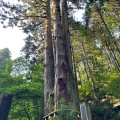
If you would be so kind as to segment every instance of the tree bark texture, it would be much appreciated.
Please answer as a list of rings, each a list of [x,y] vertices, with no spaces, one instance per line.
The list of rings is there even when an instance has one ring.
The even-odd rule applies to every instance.
[[[54,101],[53,103],[54,99],[54,93],[53,95],[54,84],[54,63],[53,50],[52,43],[51,28],[51,22],[50,7],[50,0],[47,0],[47,6],[46,13],[47,15],[45,25],[46,23],[46,31],[45,46],[45,61],[44,76],[44,115],[46,115],[52,111],[53,111]]]
[[[69,31],[68,18],[67,5],[67,0],[62,0],[62,19],[63,33],[64,41],[67,55],[67,58],[68,64],[71,70],[72,70],[72,55],[71,52],[72,54],[71,49],[70,35]]]
[[[56,52],[55,59],[56,60],[55,63],[55,103],[56,103],[60,100],[63,99],[67,102],[71,99],[70,93],[69,74],[68,68],[67,57],[66,53],[64,40],[63,33],[63,28],[61,24],[60,6],[60,0],[55,0],[53,1],[54,9],[54,40]],[[57,104],[56,105],[56,109],[58,108]]]
[[[63,99],[67,102],[66,103],[70,102],[74,103],[76,110],[79,111],[79,103],[78,92],[77,79],[76,80],[73,73],[72,58],[71,47],[70,40],[69,29],[68,25],[67,6],[67,0],[63,0],[62,2],[62,18],[61,16],[61,11],[60,4],[61,4],[60,0],[53,0],[53,7],[54,25],[53,23],[54,33],[53,42],[52,42],[51,31],[51,25],[50,6],[50,0],[47,0],[47,4],[46,15],[47,13],[46,22],[46,30],[45,49],[45,58],[44,81],[44,116],[48,115],[49,113],[55,111],[53,110],[59,109],[59,104],[58,104],[61,99]],[[53,43],[54,46],[52,46],[52,44]],[[54,105],[54,109],[53,107]]]
[[[62,21],[63,31],[63,35],[65,47],[68,66],[69,72],[70,89],[72,90],[72,98],[75,98],[73,99],[72,100],[75,105],[76,110],[79,111],[80,109],[78,105],[79,103],[78,87],[78,85],[76,75],[76,71],[73,71],[76,70],[76,69],[73,70],[74,63],[73,62],[74,57],[72,53],[72,49],[70,39],[69,27],[68,18],[68,13],[67,4],[67,0],[62,0]]]

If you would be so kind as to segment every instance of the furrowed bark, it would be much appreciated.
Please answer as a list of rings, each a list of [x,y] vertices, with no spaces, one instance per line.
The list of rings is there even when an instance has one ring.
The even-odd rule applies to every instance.
[[[72,55],[71,48],[70,35],[69,31],[68,18],[67,5],[67,0],[62,0],[62,19],[63,33],[64,41],[66,46],[65,46],[67,54],[67,60],[71,70],[72,70]]]
[[[52,43],[51,28],[51,22],[50,7],[50,0],[47,0],[47,5],[46,3],[47,7],[46,12],[47,15],[45,25],[46,23],[46,31],[45,46],[45,61],[44,76],[44,115],[46,115],[52,111],[53,111],[54,101],[53,103],[54,99],[54,93],[53,95],[54,84],[54,63],[53,50]]]
[[[67,5],[67,0],[62,0],[62,18],[63,34],[65,47],[66,53],[68,67],[69,71],[68,70],[69,74],[70,88],[72,92],[72,95],[71,93],[73,99],[72,100],[75,105],[76,110],[78,111],[80,110],[79,105],[79,100],[78,89],[78,85],[76,76],[76,72],[74,72],[73,71],[73,60],[72,60],[73,58],[71,45],[70,38],[69,28],[68,21]],[[76,69],[74,70],[76,71]]]
[[[54,10],[54,41],[56,53],[55,60],[56,60],[55,63],[55,98],[56,108],[54,109],[58,109],[58,105],[57,102],[58,102],[62,99],[63,99],[67,102],[69,101],[71,97],[70,95],[69,78],[69,73],[68,69],[67,58],[65,48],[65,44],[63,40],[64,39],[63,34],[63,28],[61,24],[60,6],[60,0],[53,0]]]

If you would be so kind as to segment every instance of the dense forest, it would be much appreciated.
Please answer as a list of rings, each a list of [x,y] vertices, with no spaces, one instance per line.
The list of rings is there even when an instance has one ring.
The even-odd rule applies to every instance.
[[[12,61],[10,50],[6,48],[0,50],[0,93],[6,92],[13,95],[13,98],[10,112],[7,120],[42,120],[43,117],[49,113],[60,108],[58,102],[62,99],[64,99],[68,106],[62,105],[61,109],[72,109],[78,110],[79,103],[86,101],[89,103],[91,110],[92,120],[120,120],[120,71],[120,1],[118,0],[44,0],[18,0],[18,2],[7,2],[4,0],[0,2],[0,21],[4,28],[18,26],[25,33],[28,35],[25,39],[25,46],[21,50],[22,56]],[[60,117],[53,118],[53,120],[72,120],[76,119],[72,111],[65,114],[63,110]],[[79,21],[74,17],[74,13],[81,10],[85,10],[81,21]]]

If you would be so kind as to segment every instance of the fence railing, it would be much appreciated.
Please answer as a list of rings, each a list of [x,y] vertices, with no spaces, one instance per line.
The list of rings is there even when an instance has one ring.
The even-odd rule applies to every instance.
[[[43,120],[49,120],[53,117],[55,116],[59,116],[59,112],[60,110],[61,109],[57,110],[53,112],[52,112],[47,115],[43,117]],[[76,111],[75,111],[77,118],[77,120],[81,120],[81,116],[80,112]]]

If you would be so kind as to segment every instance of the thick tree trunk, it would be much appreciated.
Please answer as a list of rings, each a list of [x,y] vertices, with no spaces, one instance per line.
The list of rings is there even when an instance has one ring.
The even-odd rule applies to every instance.
[[[44,115],[46,115],[52,111],[53,111],[54,101],[53,103],[54,99],[54,93],[53,95],[54,84],[54,63],[53,50],[52,43],[51,28],[51,22],[50,7],[50,0],[47,0],[47,4],[45,5],[47,5],[46,14],[47,14],[46,21],[46,31],[45,46],[45,61],[44,76]]]
[[[63,29],[61,23],[60,6],[60,0],[55,0],[53,1],[54,9],[54,40],[56,52],[55,61],[56,59],[55,64],[55,103],[56,103],[60,100],[63,99],[67,102],[69,101],[71,97],[70,95],[69,78],[68,66],[67,62],[67,58],[65,49],[65,45],[63,39]],[[58,108],[57,105],[56,106],[56,108]]]
[[[53,9],[54,15],[54,37],[53,41],[54,45],[54,54],[53,56],[53,51],[51,33],[51,25],[50,6],[50,0],[47,0],[47,7],[46,14],[47,12],[46,25],[46,30],[45,49],[45,63],[44,80],[45,78],[44,87],[44,115],[46,115],[55,110],[59,108],[58,103],[61,99],[63,99],[67,102],[74,102],[76,108],[80,108],[79,107],[78,90],[77,81],[74,77],[73,73],[72,58],[70,42],[70,38],[68,28],[69,30],[68,25],[67,13],[68,12],[64,11],[66,13],[63,15],[63,19],[65,20],[64,24],[63,21],[61,24],[61,19],[60,0],[53,0],[53,5],[54,11]],[[66,0],[65,1],[65,7],[67,10],[67,7]],[[55,103],[55,105],[53,102],[53,98]],[[54,95],[53,92],[53,88],[54,90]],[[53,110],[53,106],[55,106],[54,108]],[[78,109],[77,109],[78,111],[80,110]],[[62,33],[64,32],[65,34]],[[55,77],[55,82],[54,80]]]
[[[65,47],[66,53],[67,61],[69,72],[70,90],[71,88],[72,92],[72,98],[75,98],[72,100],[75,105],[76,110],[78,111],[80,110],[79,105],[79,98],[78,89],[78,85],[76,75],[76,67],[73,71],[74,66],[73,68],[74,65],[73,62],[74,57],[72,53],[72,49],[70,39],[69,27],[68,22],[68,15],[67,4],[67,0],[62,0],[62,18],[63,34]]]

